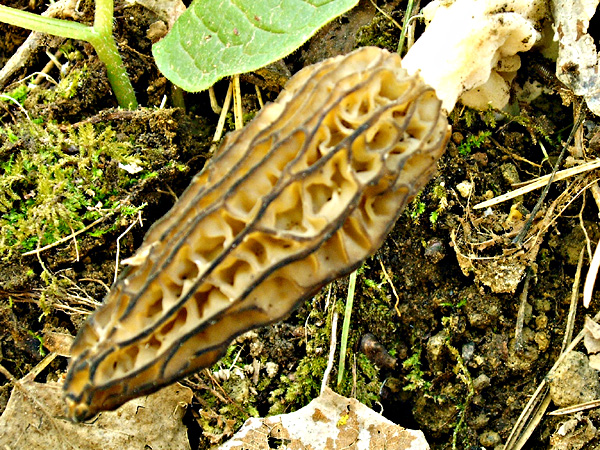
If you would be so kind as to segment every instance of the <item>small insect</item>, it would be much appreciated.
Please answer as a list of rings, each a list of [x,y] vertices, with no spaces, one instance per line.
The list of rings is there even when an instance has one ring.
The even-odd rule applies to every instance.
[[[568,89],[566,85],[560,81],[552,70],[546,65],[538,62],[535,62],[530,65],[533,71],[547,86],[552,87],[556,91],[563,89]]]
[[[290,80],[275,102],[267,105],[243,130],[228,135],[218,152],[193,181],[169,213],[150,229],[139,251],[125,262],[127,266],[100,308],[83,324],[72,348],[72,358],[64,386],[69,416],[80,422],[103,410],[115,409],[128,400],[155,391],[214,363],[224,352],[232,339],[244,331],[280,320],[323,285],[353,270],[379,247],[404,207],[430,177],[451,133],[436,93],[417,76],[410,76],[402,69],[399,56],[370,46],[343,56],[332,58],[301,70]]]

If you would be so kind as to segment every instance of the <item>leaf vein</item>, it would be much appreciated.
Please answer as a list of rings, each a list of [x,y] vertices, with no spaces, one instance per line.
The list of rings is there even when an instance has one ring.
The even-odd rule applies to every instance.
[[[256,20],[257,15],[252,15],[252,17],[249,16],[252,14],[250,11],[245,10],[243,6],[238,3],[238,0],[230,0],[232,5],[238,9],[246,19],[250,25],[250,26],[266,32],[279,35],[287,33],[282,30],[272,29],[262,24],[260,20]]]

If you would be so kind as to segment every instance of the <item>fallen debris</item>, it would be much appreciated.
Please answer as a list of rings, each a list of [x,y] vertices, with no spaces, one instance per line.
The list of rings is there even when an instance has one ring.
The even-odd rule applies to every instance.
[[[268,444],[274,440],[285,440],[287,449],[326,449],[331,450],[351,448],[371,449],[426,450],[430,448],[421,431],[409,430],[393,423],[356,400],[346,398],[335,393],[326,387],[322,394],[308,405],[295,412],[261,419],[255,418],[249,419],[236,435],[218,450],[239,450],[251,448],[264,449],[279,448]]]
[[[191,401],[192,393],[190,389],[177,384],[172,385],[152,395],[138,398],[128,403],[116,411],[103,413],[89,423],[76,424],[67,419],[62,398],[62,383],[41,383],[19,380],[14,387],[6,408],[0,419],[0,449],[10,449],[45,450],[50,448],[58,450],[88,450],[101,448],[105,450],[140,449],[151,448],[155,450],[190,450],[186,427],[182,422],[186,407]]]

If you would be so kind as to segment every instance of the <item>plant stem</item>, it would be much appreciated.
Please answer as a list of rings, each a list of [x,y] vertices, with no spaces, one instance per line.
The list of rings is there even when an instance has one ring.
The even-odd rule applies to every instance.
[[[113,28],[113,22],[114,0],[96,0],[95,5],[94,25],[93,27],[96,32],[101,35],[108,36],[112,36]]]
[[[345,362],[347,347],[351,316],[353,305],[357,275],[357,269],[350,274],[349,280],[347,298],[342,329],[342,333],[340,343],[340,355],[337,384],[339,389],[343,379],[345,368]]]
[[[113,0],[97,0],[95,13],[94,26],[90,27],[76,22],[46,17],[0,5],[0,21],[31,30],[72,39],[87,41],[94,47],[100,60],[105,64],[107,71],[107,76],[120,107],[127,109],[137,109],[137,102],[133,88],[122,61],[112,34],[113,8]]]
[[[136,109],[138,105],[132,85],[126,71],[112,35],[107,36],[96,34],[87,41],[95,48],[99,58],[105,65],[107,69],[107,76],[120,107],[126,109]]]
[[[409,24],[413,16],[414,0],[408,0],[407,8],[405,12],[403,24],[399,40],[397,52],[400,56],[405,56],[403,55],[404,49],[404,45]]]
[[[107,76],[115,94],[118,100],[119,106],[126,109],[134,109],[138,106],[134,91],[113,37],[113,22],[114,0],[96,0],[95,5],[95,12],[93,30],[93,37],[89,41],[94,47],[101,61],[103,61],[107,68]]]

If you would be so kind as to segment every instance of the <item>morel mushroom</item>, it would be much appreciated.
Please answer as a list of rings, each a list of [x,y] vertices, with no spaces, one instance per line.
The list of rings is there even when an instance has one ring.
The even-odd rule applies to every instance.
[[[399,56],[372,46],[304,68],[294,76],[276,101],[264,107],[250,125],[226,138],[218,153],[195,179],[169,213],[150,229],[140,250],[124,263],[129,264],[101,307],[83,325],[72,348],[72,360],[64,387],[71,418],[82,421],[102,410],[114,409],[130,399],[154,391],[216,362],[232,339],[244,331],[279,320],[326,283],[351,271],[377,250],[407,202],[429,179],[449,137],[449,125],[434,91],[416,75],[408,75],[401,65]]]

